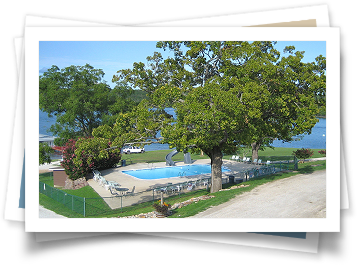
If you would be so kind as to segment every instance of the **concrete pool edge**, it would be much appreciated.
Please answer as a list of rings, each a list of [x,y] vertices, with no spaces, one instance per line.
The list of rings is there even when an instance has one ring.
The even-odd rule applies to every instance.
[[[116,197],[112,195],[110,191],[99,185],[95,180],[91,179],[88,180],[88,184],[101,196],[111,209],[115,209],[131,205],[142,202],[150,197],[153,198],[153,189],[165,186],[170,186],[196,180],[202,178],[210,178],[210,173],[205,174],[205,176],[201,175],[197,175],[180,177],[175,177],[159,179],[140,179],[121,172],[133,169],[141,169],[150,168],[150,164],[159,167],[166,167],[166,162],[159,162],[157,163],[139,163],[100,171],[102,176],[108,181],[114,181],[120,184],[120,188],[127,188],[131,191],[135,185],[135,195],[133,196]],[[222,173],[222,179],[228,179],[228,175],[235,175],[248,169],[261,167],[260,166],[223,159],[223,165],[231,170],[230,172]],[[210,159],[201,159],[193,161],[193,164],[210,164]],[[185,165],[183,161],[175,162],[176,166],[183,166]],[[227,180],[222,181],[226,182]]]
[[[143,179],[136,178],[122,172],[133,169],[141,169],[150,168],[150,165],[155,165],[155,167],[166,167],[165,162],[160,162],[156,163],[140,163],[124,166],[126,167],[120,167],[103,170],[102,169],[101,174],[107,181],[115,181],[121,185],[121,187],[128,188],[130,191],[134,185],[137,192],[143,191],[154,188],[160,186],[169,185],[169,183],[178,183],[192,180],[194,178],[192,176],[186,177],[176,177],[160,179],[153,180]],[[226,178],[230,175],[234,175],[247,169],[260,167],[258,166],[224,159],[222,164],[232,171],[226,173],[222,172],[222,177]],[[112,197],[111,193],[103,188],[104,187],[99,186],[94,188],[99,195],[103,197]],[[193,164],[210,164],[210,159],[201,159],[193,161]],[[175,163],[177,166],[181,166],[185,165],[183,161],[179,161]]]
[[[177,165],[173,166],[157,167],[146,168],[140,169],[136,169],[122,170],[121,172],[130,176],[143,180],[154,180],[179,177],[190,176],[195,176],[211,174],[210,163],[196,164],[191,164]],[[223,165],[222,166],[222,173],[226,173],[226,174],[231,172],[229,168]],[[146,175],[150,173],[150,176]],[[156,173],[153,177],[152,175]],[[190,170],[193,169],[194,171]]]

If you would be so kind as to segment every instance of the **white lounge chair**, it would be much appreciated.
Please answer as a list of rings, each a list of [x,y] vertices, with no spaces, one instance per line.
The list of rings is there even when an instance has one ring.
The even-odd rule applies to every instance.
[[[260,159],[259,158],[257,163],[260,164],[258,165],[262,164],[262,160]]]
[[[251,158],[246,158],[246,161],[244,162],[249,163],[251,162],[250,159]]]
[[[180,185],[177,185],[175,189],[175,192],[179,192],[184,188]]]
[[[244,156],[242,162],[246,162],[247,158],[245,157]]]
[[[254,159],[253,163],[256,164],[258,163],[258,160],[256,159]]]
[[[100,176],[98,176],[98,182],[100,186],[103,186],[107,184],[107,182],[104,177]]]

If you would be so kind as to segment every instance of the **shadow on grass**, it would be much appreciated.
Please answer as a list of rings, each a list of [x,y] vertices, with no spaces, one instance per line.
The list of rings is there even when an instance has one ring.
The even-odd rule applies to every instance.
[[[305,174],[310,174],[314,172],[314,170],[312,166],[311,165],[307,165],[309,166],[306,166],[302,168],[301,167],[298,171],[300,172],[298,173]]]

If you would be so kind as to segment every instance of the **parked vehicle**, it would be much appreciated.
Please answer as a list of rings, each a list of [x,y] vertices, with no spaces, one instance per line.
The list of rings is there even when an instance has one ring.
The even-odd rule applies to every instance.
[[[145,151],[145,149],[143,148],[132,146],[128,146],[130,147],[127,147],[122,150],[123,152],[123,153],[127,154],[134,153],[144,153]]]

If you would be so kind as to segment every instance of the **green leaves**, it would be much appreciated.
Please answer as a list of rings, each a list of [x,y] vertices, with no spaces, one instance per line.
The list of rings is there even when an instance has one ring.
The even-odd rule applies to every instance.
[[[294,134],[305,132],[309,132],[316,122],[317,105],[324,106],[325,62],[323,57],[318,57],[314,63],[302,63],[304,52],[295,50],[293,46],[286,47],[284,51],[289,55],[284,58],[274,47],[275,42],[261,41],[250,42],[242,41],[165,41],[157,43],[157,47],[172,51],[174,56],[164,59],[160,53],[149,56],[147,66],[143,63],[134,63],[133,69],[121,70],[117,77],[143,89],[149,93],[148,109],[160,109],[171,106],[175,108],[177,118],[174,123],[150,117],[156,116],[142,108],[136,112],[135,129],[142,133],[161,129],[166,142],[181,150],[190,147],[208,149],[218,145],[226,152],[241,144],[249,144],[258,140],[277,138],[289,141]],[[156,127],[151,123],[157,123]]]
[[[80,138],[76,141],[72,139],[67,142],[63,152],[63,160],[61,164],[65,169],[67,175],[73,180],[84,177],[94,169],[105,169],[110,168],[114,166],[120,161],[121,155],[121,150],[116,148],[111,149],[112,144],[110,140],[103,138],[97,137],[92,138]]]
[[[84,66],[70,66],[60,70],[56,65],[52,67],[40,77],[39,87],[40,99],[40,109],[46,112],[50,115],[54,115],[57,117],[55,126],[51,127],[51,132],[67,140],[73,137],[84,136],[91,136],[93,129],[104,123],[111,124],[115,123],[115,116],[121,112],[128,112],[135,105],[134,101],[129,98],[130,92],[130,88],[119,82],[113,90],[102,80],[104,73],[101,69],[96,69],[88,64]]]
[[[50,155],[55,152],[54,151],[47,143],[39,143],[39,165],[41,165],[47,163],[51,163],[51,159]]]

